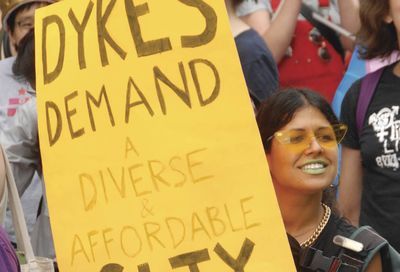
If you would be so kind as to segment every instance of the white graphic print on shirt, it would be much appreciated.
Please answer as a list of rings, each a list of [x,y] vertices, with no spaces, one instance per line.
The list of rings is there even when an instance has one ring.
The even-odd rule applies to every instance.
[[[384,168],[391,168],[396,171],[399,167],[399,158],[396,156],[400,149],[400,121],[395,118],[399,113],[399,106],[393,106],[390,108],[386,107],[381,109],[378,113],[374,113],[370,115],[368,124],[372,126],[380,143],[384,144],[383,145],[383,150],[384,154],[376,157],[376,162],[379,167]]]

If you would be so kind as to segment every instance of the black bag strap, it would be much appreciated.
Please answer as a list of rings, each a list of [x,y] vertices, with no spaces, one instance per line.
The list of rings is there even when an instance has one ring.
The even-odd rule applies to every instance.
[[[320,271],[329,272],[360,272],[363,264],[362,262],[352,258],[349,256],[333,256],[329,257],[325,256],[322,251],[311,247],[306,247],[300,251],[299,265],[302,269],[299,271],[308,272]]]
[[[375,248],[380,247],[384,244],[387,243],[386,239],[385,239],[378,234],[372,227],[368,226],[361,226],[357,231],[353,233],[352,238],[357,241],[361,242],[364,246],[364,250],[368,251]]]
[[[319,13],[316,11],[311,7],[306,4],[302,3],[300,12],[302,16],[314,26],[321,34],[334,48],[340,55],[344,60],[345,53],[344,49],[340,40],[339,37],[335,31],[313,18],[313,13]]]
[[[377,87],[380,79],[383,73],[384,67],[373,72],[368,74],[362,79],[359,97],[357,102],[356,115],[356,124],[358,136],[360,138],[365,118],[367,111]]]
[[[387,240],[380,236],[371,226],[367,226],[360,227],[352,234],[350,238],[363,244],[364,248],[359,254],[363,259],[366,265],[371,261],[373,257],[385,247],[389,246]]]
[[[400,271],[400,254],[391,247],[387,241],[387,240],[380,236],[374,229],[369,226],[362,226],[355,231],[349,238],[363,244],[363,250],[359,252],[356,252],[343,247],[338,256],[327,257],[323,255],[323,252],[313,247],[301,249],[299,260],[299,265],[304,272],[318,271],[337,272],[355,272],[364,271],[376,254],[380,254],[382,265],[382,271]]]

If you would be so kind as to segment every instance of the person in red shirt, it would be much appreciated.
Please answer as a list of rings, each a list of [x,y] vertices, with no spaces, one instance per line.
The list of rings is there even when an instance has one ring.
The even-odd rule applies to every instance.
[[[331,102],[335,92],[343,76],[345,70],[344,55],[345,50],[352,51],[355,42],[344,36],[340,36],[333,32],[333,39],[326,39],[326,34],[299,14],[303,4],[305,4],[325,18],[339,25],[351,33],[356,33],[360,25],[358,17],[359,0],[287,0],[283,1],[277,0],[260,0],[256,3],[248,0],[243,7],[238,10],[243,20],[259,32],[263,37],[279,65],[280,83],[281,87],[306,87],[317,91]],[[276,10],[273,19],[271,19],[273,10]],[[251,7],[257,5],[257,10]],[[335,46],[331,41],[334,40]]]

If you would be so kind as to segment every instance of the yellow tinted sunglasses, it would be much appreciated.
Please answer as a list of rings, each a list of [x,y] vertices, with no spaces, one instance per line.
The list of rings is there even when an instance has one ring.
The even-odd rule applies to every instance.
[[[267,139],[268,141],[275,137],[280,143],[288,146],[293,151],[299,151],[304,150],[309,147],[312,140],[315,137],[320,146],[324,148],[331,148],[337,145],[341,142],[345,135],[347,131],[347,126],[344,124],[337,124],[329,127],[320,128],[311,133],[303,129],[295,129],[278,131],[273,135]]]

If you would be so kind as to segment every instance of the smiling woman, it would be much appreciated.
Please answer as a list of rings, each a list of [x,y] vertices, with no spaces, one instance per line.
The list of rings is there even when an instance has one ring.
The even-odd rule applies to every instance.
[[[261,106],[257,116],[257,120],[275,190],[295,262],[298,271],[333,271],[332,268],[349,265],[346,256],[348,252],[344,251],[343,247],[333,242],[336,236],[351,237],[356,229],[340,216],[335,207],[335,197],[331,185],[337,173],[338,155],[338,145],[346,133],[347,126],[339,123],[329,104],[317,93],[306,90],[287,89],[272,96]],[[371,263],[363,263],[364,259],[356,253],[352,252],[354,258],[362,260],[358,265],[354,265],[354,271],[382,271],[379,256],[374,257]]]
[[[337,169],[337,158],[338,152],[334,130],[327,118],[316,108],[312,106],[305,106],[297,110],[293,119],[280,130],[274,134],[274,137],[270,138],[271,146],[271,150],[267,155],[271,171],[275,180],[275,190],[284,192],[286,196],[290,196],[288,192],[295,188],[303,192],[308,192],[314,194],[322,194],[322,191],[330,185],[336,175]],[[341,135],[345,132],[346,127],[342,125]],[[284,166],[287,171],[278,171]],[[300,195],[296,192],[296,196]],[[338,124],[333,125],[338,126]]]

